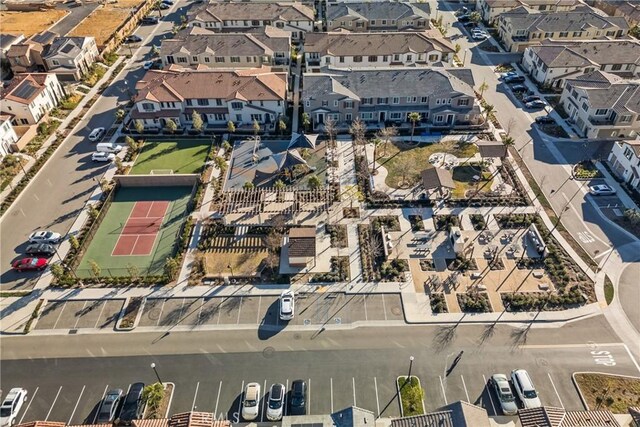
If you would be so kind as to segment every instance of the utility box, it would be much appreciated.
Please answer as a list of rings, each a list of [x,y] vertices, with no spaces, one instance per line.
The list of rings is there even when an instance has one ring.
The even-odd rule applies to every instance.
[[[462,236],[460,228],[453,226],[449,231],[449,239],[455,253],[458,254],[462,254],[464,249],[464,240]]]

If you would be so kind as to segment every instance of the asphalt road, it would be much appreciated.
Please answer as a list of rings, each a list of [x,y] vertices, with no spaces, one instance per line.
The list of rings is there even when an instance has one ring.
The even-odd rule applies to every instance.
[[[425,390],[425,406],[429,411],[456,400],[464,400],[484,406],[491,413],[498,413],[495,400],[485,389],[486,380],[495,372],[509,373],[513,368],[524,368],[530,372],[544,404],[581,410],[581,405],[571,379],[572,372],[594,370],[611,373],[637,375],[639,371],[626,348],[615,342],[615,335],[605,324],[601,316],[556,328],[495,326],[434,327],[420,326],[359,328],[354,330],[327,329],[323,332],[282,332],[264,340],[254,331],[116,334],[9,338],[3,341],[1,372],[4,390],[17,386],[27,387],[32,397],[19,416],[21,422],[44,419],[74,423],[91,423],[96,406],[107,389],[118,387],[124,390],[135,381],[154,382],[155,376],[149,365],[155,362],[162,381],[175,383],[176,387],[170,411],[176,413],[193,409],[214,412],[235,422],[242,389],[248,382],[257,381],[263,386],[263,396],[272,383],[279,382],[289,386],[294,379],[303,378],[309,383],[309,413],[322,414],[356,404],[383,416],[399,416],[399,406],[394,386],[397,376],[408,374],[410,355],[415,357],[411,373],[419,377]],[[593,356],[592,351],[608,351],[607,365]],[[452,368],[452,361],[462,349],[464,354],[459,363]],[[32,359],[34,338],[42,351]]]
[[[64,36],[74,28],[95,9],[101,4],[99,3],[87,3],[80,6],[72,7],[69,5],[59,5],[56,7],[67,10],[71,12],[49,30],[63,36]]]
[[[130,95],[127,88],[132,88],[144,73],[142,65],[153,44],[158,44],[161,34],[169,33],[173,24],[179,21],[176,4],[168,11],[164,11],[165,19],[155,26],[142,26],[134,33],[140,36],[147,42],[138,52],[134,51],[136,61],[126,67],[97,101],[77,126],[75,132],[69,135],[17,200],[0,219],[0,232],[2,236],[2,244],[0,250],[0,290],[30,289],[39,277],[39,273],[14,273],[10,267],[11,263],[20,257],[26,247],[26,237],[35,230],[47,229],[66,234],[85,204],[107,167],[104,163],[94,164],[90,158],[95,146],[87,138],[92,129],[103,126],[108,130],[115,121],[114,113],[117,107],[125,103]]]

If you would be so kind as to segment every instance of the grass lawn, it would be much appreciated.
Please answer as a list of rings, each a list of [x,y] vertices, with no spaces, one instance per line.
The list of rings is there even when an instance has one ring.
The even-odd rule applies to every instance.
[[[181,226],[188,214],[187,207],[192,189],[191,187],[125,187],[119,189],[96,233],[93,237],[76,271],[78,277],[91,277],[92,273],[89,261],[93,260],[102,268],[101,276],[130,276],[128,266],[132,265],[137,267],[140,275],[162,275],[163,271],[165,260],[173,255],[175,246],[179,238],[178,234]],[[160,201],[165,200],[171,202],[165,215],[161,229],[156,239],[154,248],[150,255],[130,256],[111,256],[123,226],[126,222],[136,201]]]
[[[471,157],[478,152],[477,146],[471,143],[452,141],[448,141],[439,143],[419,145],[410,147],[400,142],[395,142],[387,144],[386,148],[382,145],[378,148],[377,159],[378,163],[387,169],[388,173],[385,183],[390,187],[395,188],[400,188],[400,183],[405,179],[410,185],[414,185],[418,183],[420,179],[420,172],[425,169],[433,167],[429,162],[429,158],[433,153],[442,152],[452,154],[460,158],[464,158]]]
[[[315,150],[310,150],[308,157],[305,159],[311,169],[315,168],[315,170],[307,174],[295,183],[298,188],[303,189],[309,189],[308,182],[310,177],[314,175],[318,176],[318,177],[322,183],[326,182],[327,163],[326,160],[326,144],[319,144]]]
[[[208,140],[189,140],[167,141],[158,141],[146,140],[141,152],[137,157],[130,173],[135,175],[142,174],[148,174],[153,170],[163,170],[172,169],[174,174],[187,174],[200,173],[204,164],[212,142]]]
[[[268,254],[261,237],[248,237],[238,240],[233,237],[222,236],[215,238],[210,251],[203,251],[205,262],[205,272],[206,276],[213,277],[230,276],[232,271],[234,276],[239,277],[251,277],[259,275],[259,267]]]
[[[640,406],[640,377],[629,378],[620,376],[594,373],[581,373],[575,375],[576,381],[587,403],[590,410],[602,410],[607,409],[614,413],[619,414],[627,413],[628,407],[635,407]]]
[[[62,19],[68,12],[64,10],[56,9],[50,9],[39,11],[6,11],[0,12],[0,22],[2,22],[2,32],[18,35],[21,34],[27,37],[45,30],[55,23]]]
[[[402,406],[402,413],[404,417],[424,414],[423,397],[424,399],[424,391],[421,387],[418,378],[412,375],[409,380],[405,376],[398,378],[397,383],[398,389],[400,390],[400,394]]]
[[[605,280],[604,287],[605,298],[607,305],[610,305],[614,297],[614,288],[612,283],[608,276],[605,276]]]
[[[472,194],[476,191],[483,193],[490,192],[493,179],[490,172],[481,172],[480,168],[473,165],[467,165],[454,168],[452,175],[456,187],[452,192],[454,198],[465,198],[465,195],[468,190],[472,190]],[[477,176],[481,177],[479,181],[474,181],[473,176]]]

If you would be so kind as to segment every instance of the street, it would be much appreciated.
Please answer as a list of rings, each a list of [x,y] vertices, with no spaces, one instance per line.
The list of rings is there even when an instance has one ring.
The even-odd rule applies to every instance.
[[[27,245],[26,238],[31,232],[42,229],[49,229],[65,235],[75,220],[107,168],[105,163],[98,164],[91,162],[91,155],[95,146],[86,139],[92,129],[100,126],[108,130],[115,121],[115,112],[118,106],[126,103],[135,84],[144,74],[142,65],[153,44],[158,44],[159,36],[170,31],[174,22],[179,22],[179,14],[175,12],[168,15],[165,11],[165,17],[157,26],[142,26],[134,33],[143,38],[143,46],[134,53],[134,58],[124,70],[117,76],[76,127],[75,131],[68,136],[18,198],[0,219],[0,232],[2,236],[0,280],[0,289],[7,290],[30,289],[41,273],[14,273],[9,265],[22,254]],[[175,11],[178,6],[174,5],[170,11]]]

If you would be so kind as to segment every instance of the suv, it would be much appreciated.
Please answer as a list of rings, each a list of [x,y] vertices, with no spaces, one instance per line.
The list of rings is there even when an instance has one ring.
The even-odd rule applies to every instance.
[[[152,16],[148,16],[143,18],[142,17],[141,23],[144,25],[153,25],[158,24],[159,21],[157,17]]]
[[[97,128],[96,128],[90,133],[89,138],[90,141],[95,142],[99,141],[103,136],[105,132],[105,128],[103,127],[99,127]]]
[[[516,369],[511,372],[511,378],[515,389],[518,396],[522,402],[525,409],[542,407],[539,397],[531,379],[527,371],[523,369]]]
[[[277,421],[281,419],[283,414],[284,398],[285,393],[285,389],[284,385],[280,384],[273,384],[270,390],[268,404],[266,414],[267,419],[271,421]]]
[[[299,379],[294,381],[293,382],[291,388],[290,411],[290,415],[306,415],[306,408],[307,388],[306,381]]]
[[[28,239],[29,243],[48,243],[55,244],[59,242],[63,237],[58,233],[53,232],[51,231],[45,230],[43,231],[37,231],[29,235]]]
[[[242,406],[241,414],[243,419],[247,421],[251,421],[256,419],[259,413],[259,404],[261,388],[259,384],[254,382],[255,383],[250,383],[246,386]]]
[[[548,116],[540,116],[535,118],[535,123],[538,124],[553,124],[556,122],[555,121],[552,117]]]
[[[27,391],[22,388],[12,388],[0,406],[0,427],[6,427],[15,424],[17,415],[23,404],[27,398]]]
[[[279,314],[280,320],[286,320],[284,321],[292,320],[294,316],[294,304],[295,306],[294,298],[294,294],[291,290],[287,290],[282,292],[279,301]]]
[[[110,423],[116,418],[116,413],[120,402],[122,397],[123,391],[122,389],[113,389],[108,392],[104,398],[102,403],[100,406],[97,419],[97,424]]]
[[[119,418],[119,424],[124,425],[130,425],[134,419],[141,419],[144,411],[144,403],[142,400],[142,396],[145,385],[141,382],[132,384],[132,385],[127,394]]]
[[[54,247],[50,244],[44,243],[35,243],[27,246],[25,253],[28,255],[43,255],[49,257],[53,256],[56,251]]]
[[[507,84],[520,83],[524,83],[526,79],[525,78],[524,76],[516,75],[512,75],[504,78],[504,80]]]

